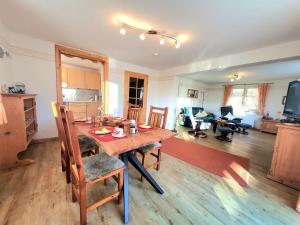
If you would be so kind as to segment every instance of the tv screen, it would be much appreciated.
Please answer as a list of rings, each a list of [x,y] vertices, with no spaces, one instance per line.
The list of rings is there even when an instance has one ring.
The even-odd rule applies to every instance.
[[[300,119],[300,81],[292,81],[294,82],[290,82],[289,85],[285,103],[284,111],[283,114],[291,118]]]

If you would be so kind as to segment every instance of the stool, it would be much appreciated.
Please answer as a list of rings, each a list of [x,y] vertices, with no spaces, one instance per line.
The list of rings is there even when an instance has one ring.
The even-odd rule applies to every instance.
[[[252,128],[253,127],[249,124],[243,123],[239,123],[235,125],[237,125],[237,132],[243,134],[247,135],[249,133],[245,130]]]

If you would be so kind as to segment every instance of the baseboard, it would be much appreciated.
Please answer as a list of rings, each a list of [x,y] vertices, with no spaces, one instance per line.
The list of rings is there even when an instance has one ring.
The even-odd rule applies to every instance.
[[[49,138],[37,139],[33,139],[31,143],[32,144],[37,144],[46,142],[57,141],[58,139],[58,137],[53,137]]]

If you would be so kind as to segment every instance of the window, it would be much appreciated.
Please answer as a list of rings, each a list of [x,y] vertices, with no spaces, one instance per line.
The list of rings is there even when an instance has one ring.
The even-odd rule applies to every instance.
[[[134,78],[135,77],[130,77],[129,82],[129,103],[136,106],[143,107],[143,101],[144,83],[144,79]]]
[[[258,89],[253,87],[248,87],[250,88],[234,88],[229,99],[228,105],[232,106],[234,110],[234,114],[237,116],[241,116],[250,113],[254,113],[257,111],[258,107]]]

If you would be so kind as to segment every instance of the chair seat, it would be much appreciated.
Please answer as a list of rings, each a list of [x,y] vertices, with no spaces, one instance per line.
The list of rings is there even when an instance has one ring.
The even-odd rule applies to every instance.
[[[217,128],[221,133],[225,132],[223,133],[229,133],[233,131],[231,128],[223,126],[218,126]]]
[[[93,149],[97,147],[97,145],[94,140],[86,136],[79,136],[78,139],[80,147],[81,154],[82,153],[84,153],[90,150],[91,149]]]
[[[116,157],[107,155],[105,152],[104,152],[88,157],[86,157],[82,159],[84,167],[85,176],[87,181],[93,180],[99,177],[104,176],[109,173],[113,171],[121,168],[124,167],[124,163]]]
[[[155,142],[155,143],[148,145],[145,146],[138,149],[137,151],[143,154],[147,153],[148,152],[154,148],[160,148],[161,146],[162,145],[158,142]]]

